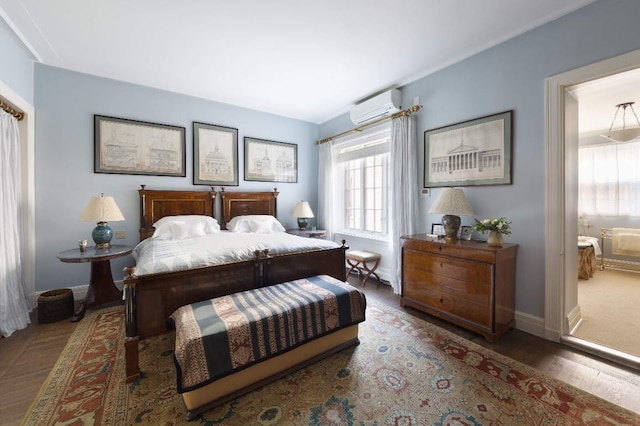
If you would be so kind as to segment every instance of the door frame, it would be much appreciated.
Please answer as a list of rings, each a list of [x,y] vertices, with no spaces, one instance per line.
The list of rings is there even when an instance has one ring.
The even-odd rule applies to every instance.
[[[565,243],[568,230],[565,224],[565,207],[568,197],[577,197],[577,194],[567,193],[567,184],[565,177],[567,162],[564,113],[565,109],[565,91],[571,86],[600,78],[635,69],[640,67],[640,49],[572,70],[547,78],[545,82],[545,200],[545,301],[544,337],[549,340],[558,341],[569,339],[571,312],[566,312],[565,306],[567,286],[577,285],[577,279],[573,282],[565,279],[568,259]]]

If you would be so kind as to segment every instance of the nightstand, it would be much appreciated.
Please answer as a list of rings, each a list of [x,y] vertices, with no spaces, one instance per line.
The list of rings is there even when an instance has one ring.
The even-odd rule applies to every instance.
[[[307,229],[303,230],[296,228],[294,229],[287,229],[286,231],[287,233],[303,237],[325,239],[327,235],[327,230],[311,230]]]
[[[84,251],[80,251],[78,248],[60,252],[57,256],[60,261],[68,263],[91,263],[91,276],[88,290],[84,300],[70,321],[74,322],[81,320],[85,313],[86,309],[122,300],[122,293],[115,285],[112,276],[110,264],[110,260],[116,258],[130,254],[132,251],[133,247],[126,245],[112,245],[106,249],[99,249],[95,247],[89,247]]]

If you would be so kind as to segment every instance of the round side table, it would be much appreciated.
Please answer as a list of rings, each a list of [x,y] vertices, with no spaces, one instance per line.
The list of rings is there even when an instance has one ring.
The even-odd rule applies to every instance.
[[[86,295],[83,301],[71,319],[72,323],[82,319],[87,309],[98,306],[122,300],[122,292],[116,287],[111,273],[110,260],[116,258],[130,254],[132,251],[133,247],[126,245],[112,245],[106,249],[99,249],[95,247],[89,247],[83,252],[78,248],[60,252],[57,256],[60,261],[67,263],[91,263],[91,273],[89,287]]]

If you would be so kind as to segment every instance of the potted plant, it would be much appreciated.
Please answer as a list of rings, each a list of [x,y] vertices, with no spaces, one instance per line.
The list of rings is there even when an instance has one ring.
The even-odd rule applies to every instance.
[[[490,232],[486,243],[490,246],[500,247],[504,244],[503,238],[503,234],[510,238],[511,234],[510,223],[505,217],[495,218],[485,219],[481,221],[474,219],[474,224],[472,225],[472,229],[481,233]]]

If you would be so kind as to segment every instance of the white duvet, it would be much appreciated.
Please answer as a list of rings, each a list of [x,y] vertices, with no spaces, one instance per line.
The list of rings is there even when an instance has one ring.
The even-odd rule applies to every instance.
[[[237,233],[226,231],[222,231],[217,233],[195,238],[176,240],[160,240],[152,238],[145,239],[134,248],[132,254],[136,262],[136,275],[142,275],[183,270],[251,259],[255,257],[254,251],[268,249],[270,255],[340,247],[336,242],[320,239],[300,237],[282,232],[265,234],[247,233]]]

